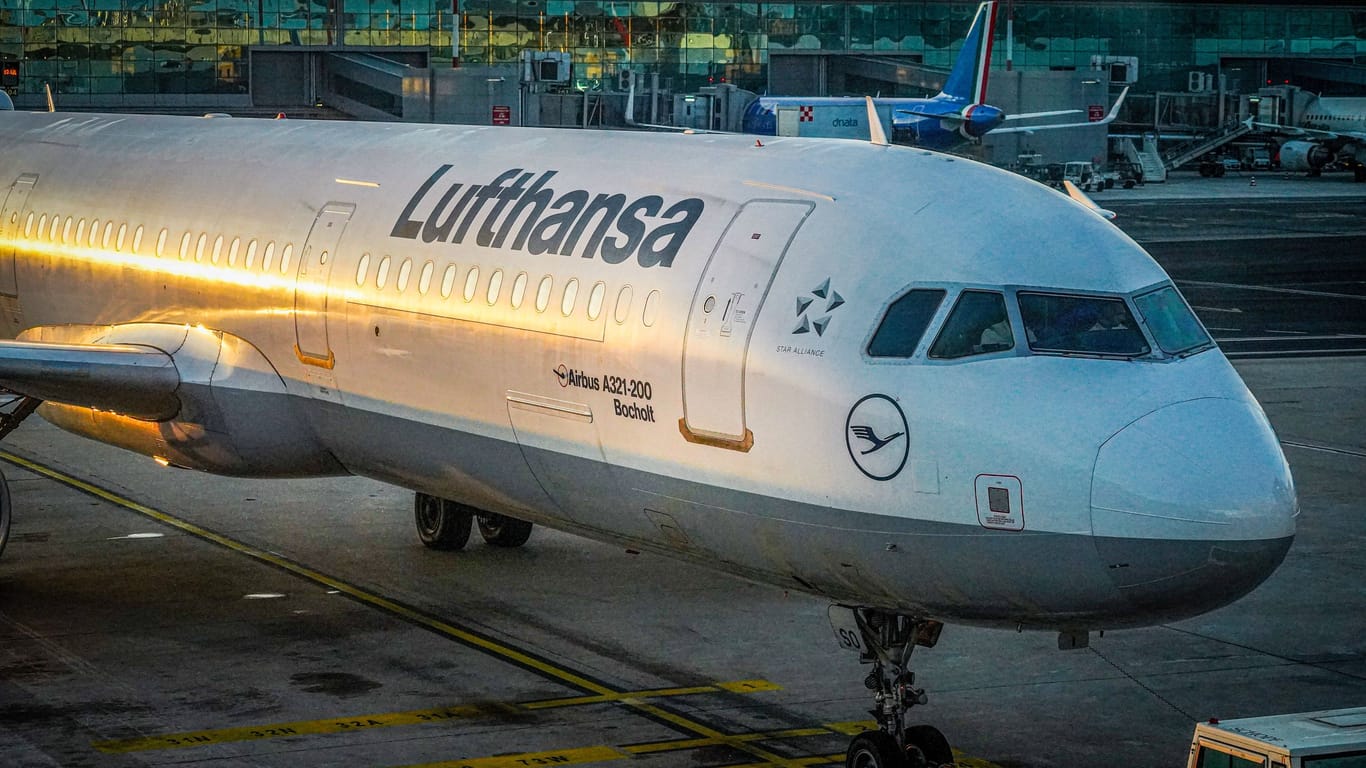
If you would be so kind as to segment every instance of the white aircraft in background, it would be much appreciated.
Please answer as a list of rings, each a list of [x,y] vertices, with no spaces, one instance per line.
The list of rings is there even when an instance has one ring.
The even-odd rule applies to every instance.
[[[1316,97],[1307,104],[1297,126],[1285,126],[1269,123],[1256,124],[1293,137],[1281,145],[1279,152],[1280,167],[1284,170],[1303,171],[1317,177],[1327,165],[1336,163],[1353,171],[1355,182],[1366,182],[1366,97]]]
[[[1290,471],[1263,412],[1163,271],[1133,240],[1083,206],[1024,178],[958,158],[871,142],[535,129],[11,112],[0,112],[0,332],[0,384],[21,397],[3,432],[32,410],[64,429],[180,467],[257,478],[359,474],[415,490],[418,536],[430,548],[464,547],[474,522],[491,545],[522,545],[534,522],[827,597],[838,639],[870,665],[880,730],[854,737],[848,756],[863,768],[953,760],[942,733],[905,717],[924,697],[908,669],[912,648],[936,643],[943,622],[1060,632],[1060,644],[1084,645],[1088,630],[1163,624],[1222,606],[1253,589],[1279,565],[1293,540],[1297,507]]]

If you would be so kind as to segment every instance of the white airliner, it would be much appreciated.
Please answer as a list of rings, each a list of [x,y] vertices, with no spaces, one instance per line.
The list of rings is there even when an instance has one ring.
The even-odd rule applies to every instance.
[[[0,384],[24,397],[8,428],[31,408],[62,428],[181,467],[260,478],[356,473],[415,490],[418,533],[429,547],[459,549],[477,524],[489,544],[521,545],[534,522],[828,597],[838,638],[869,664],[881,729],[852,740],[851,765],[896,767],[910,753],[935,764],[952,760],[943,736],[930,726],[907,727],[906,709],[925,700],[907,669],[912,648],[935,643],[943,622],[1053,631],[1079,645],[1088,631],[1168,622],[1223,606],[1261,583],[1286,555],[1298,510],[1289,468],[1262,410],[1159,266],[1127,236],[1079,203],[1011,173],[929,151],[852,141],[502,128],[8,112],[0,113],[0,331]]]
[[[1319,175],[1325,167],[1334,162],[1353,171],[1355,182],[1366,182],[1366,97],[1314,97],[1304,108],[1298,126],[1291,127],[1274,124],[1258,123],[1261,127],[1272,129],[1293,137],[1280,146],[1279,159],[1282,170],[1305,171],[1314,176]]]

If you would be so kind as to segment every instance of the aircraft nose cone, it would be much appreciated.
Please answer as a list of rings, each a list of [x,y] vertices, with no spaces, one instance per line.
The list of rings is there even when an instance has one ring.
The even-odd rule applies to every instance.
[[[1148,621],[1166,621],[1196,615],[1234,601],[1264,581],[1282,561],[1293,539],[1298,506],[1288,465],[1265,416],[1250,403],[1208,397],[1167,406],[1141,417],[1111,437],[1099,450],[1094,470],[1091,504],[1092,525],[1098,551],[1121,593],[1137,606],[1148,610]]]

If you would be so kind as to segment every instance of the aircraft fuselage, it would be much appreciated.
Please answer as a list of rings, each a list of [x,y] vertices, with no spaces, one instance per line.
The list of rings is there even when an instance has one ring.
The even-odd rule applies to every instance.
[[[0,115],[0,183],[8,188],[0,262],[0,303],[9,333],[33,340],[150,345],[176,354],[185,406],[161,422],[50,402],[40,412],[63,427],[183,466],[250,477],[351,472],[606,541],[643,548],[835,600],[990,626],[1085,629],[1159,623],[1215,608],[1254,588],[1281,561],[1294,534],[1295,499],[1289,470],[1261,410],[1217,347],[1165,353],[1148,317],[1144,354],[1063,353],[1042,349],[1020,308],[1021,294],[1118,298],[1132,311],[1170,279],[1134,242],[1078,204],[1005,172],[928,152],[852,142],[642,134],[347,123],[11,113]],[[1012,346],[951,357],[930,354],[965,291],[1001,295],[1008,306]],[[869,353],[893,303],[915,290],[943,297],[907,355]]]

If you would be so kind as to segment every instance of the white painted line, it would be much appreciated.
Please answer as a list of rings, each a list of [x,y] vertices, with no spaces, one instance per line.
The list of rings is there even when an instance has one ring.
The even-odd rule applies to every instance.
[[[150,539],[164,537],[165,534],[161,533],[135,533],[121,536],[110,537],[106,539],[110,541],[119,540]]]
[[[1300,289],[1283,288],[1216,282],[1180,280],[1176,282],[1181,285],[1187,285],[1233,289],[1312,296],[1330,298],[1337,298],[1362,301],[1366,301],[1366,295],[1354,294],[1348,294]]]

